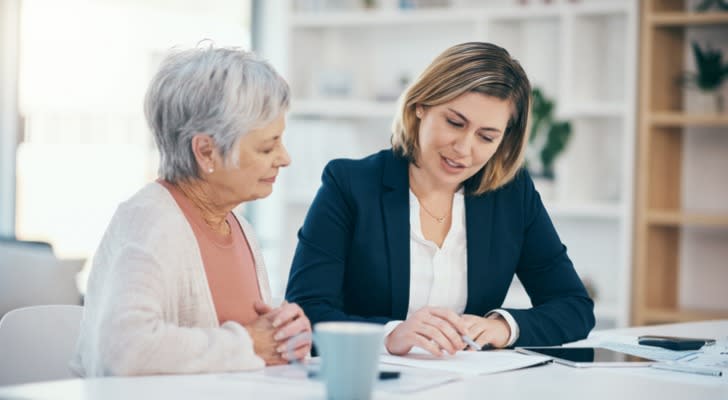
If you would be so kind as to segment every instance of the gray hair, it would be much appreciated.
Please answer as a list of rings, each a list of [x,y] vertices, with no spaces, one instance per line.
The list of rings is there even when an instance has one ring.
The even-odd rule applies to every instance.
[[[267,125],[288,108],[290,96],[289,86],[270,64],[251,53],[239,49],[204,47],[175,52],[165,58],[149,86],[145,98],[145,114],[160,154],[159,174],[165,180],[173,182],[200,178],[199,171],[191,145],[193,136],[202,133],[210,135],[224,160],[237,165],[237,152],[231,152],[241,138],[250,131]]]

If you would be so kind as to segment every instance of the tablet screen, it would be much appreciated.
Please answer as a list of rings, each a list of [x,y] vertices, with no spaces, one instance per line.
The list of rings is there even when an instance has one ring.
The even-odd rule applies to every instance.
[[[538,348],[531,347],[524,349],[552,357],[576,363],[614,363],[637,362],[637,363],[652,362],[653,360],[620,352],[610,350],[605,348],[595,347],[560,347]]]

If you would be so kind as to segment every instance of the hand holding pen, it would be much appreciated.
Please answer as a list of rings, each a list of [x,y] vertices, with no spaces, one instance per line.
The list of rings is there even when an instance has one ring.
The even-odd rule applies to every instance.
[[[385,343],[387,350],[393,355],[405,355],[415,346],[419,347],[438,357],[442,356],[446,353],[453,354],[465,348],[466,344],[461,337],[468,334],[463,318],[451,310],[437,307],[424,307],[414,313],[406,320],[400,324],[387,336]]]
[[[465,323],[468,337],[474,341],[477,347],[481,349],[486,345],[486,349],[495,348],[502,348],[507,345],[511,334],[509,325],[504,319],[497,314],[494,314],[495,318],[465,314],[461,317]]]
[[[490,350],[494,348],[490,343],[486,343],[482,345],[482,346],[478,344],[471,338],[467,335],[463,335],[462,338],[467,345],[470,350],[477,351],[483,351]]]

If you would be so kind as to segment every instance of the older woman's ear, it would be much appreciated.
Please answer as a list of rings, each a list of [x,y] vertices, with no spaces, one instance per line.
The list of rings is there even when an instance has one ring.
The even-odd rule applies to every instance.
[[[215,162],[217,150],[214,141],[211,136],[204,134],[197,134],[192,137],[191,145],[192,151],[199,167],[201,171],[209,173],[215,172],[214,171],[216,163]]]

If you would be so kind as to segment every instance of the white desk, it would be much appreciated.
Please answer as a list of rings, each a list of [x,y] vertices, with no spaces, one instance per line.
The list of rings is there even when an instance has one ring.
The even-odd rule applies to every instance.
[[[646,368],[577,369],[554,364],[522,370],[468,378],[431,389],[404,395],[375,392],[375,399],[521,399],[611,399],[625,400],[634,399],[713,399],[728,400],[728,376],[712,377],[663,371]],[[99,399],[112,400],[181,399],[325,399],[323,384],[302,385],[296,381],[272,383],[258,378],[253,374],[224,374],[220,375],[185,375],[126,378],[79,379],[0,387],[0,399]],[[678,324],[595,332],[594,337],[609,333],[636,335],[645,333],[690,336],[707,336],[724,339],[728,334],[728,320],[720,321]]]

